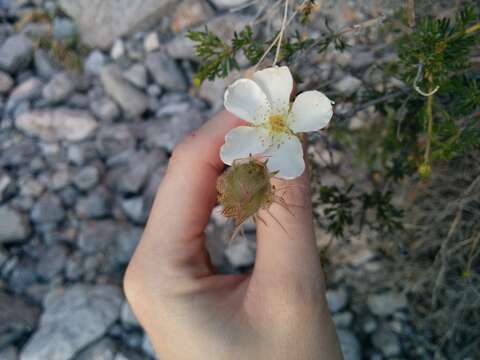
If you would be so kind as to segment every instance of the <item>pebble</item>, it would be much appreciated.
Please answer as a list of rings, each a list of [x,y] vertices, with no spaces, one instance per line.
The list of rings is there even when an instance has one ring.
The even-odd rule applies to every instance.
[[[247,267],[253,265],[255,258],[256,250],[255,243],[247,238],[239,237],[231,241],[225,251],[225,255],[228,260],[232,266],[237,267]]]
[[[384,355],[388,357],[397,356],[401,354],[401,349],[400,342],[396,334],[391,331],[383,329],[378,329],[372,336],[372,343],[377,349],[381,350]]]
[[[213,16],[214,13],[210,5],[206,2],[201,2],[194,0],[183,0],[177,7],[172,17],[170,28],[175,32],[180,32],[184,30],[200,23],[204,22]]]
[[[101,120],[108,122],[112,122],[117,119],[120,115],[120,110],[116,103],[108,97],[102,97],[93,99],[90,103],[91,110],[96,117]]]
[[[90,345],[85,349],[80,352],[75,358],[75,360],[114,360],[117,348],[115,342],[108,338],[104,338]]]
[[[15,34],[8,38],[0,47],[0,69],[10,73],[15,73],[26,68],[29,64],[32,58],[33,50],[33,45],[30,39],[26,36],[22,34]]]
[[[334,84],[333,86],[335,90],[347,96],[351,96],[352,95],[360,88],[361,84],[361,80],[351,75],[347,75],[339,81]]]
[[[25,216],[11,208],[7,206],[0,206],[0,244],[5,243],[12,243],[22,242],[26,241],[30,233],[30,227],[28,221]]]
[[[14,82],[10,75],[4,72],[1,72],[0,70],[0,95],[3,94],[7,93],[13,86],[14,84]]]
[[[400,310],[405,309],[407,305],[407,300],[404,294],[399,293],[391,292],[387,292],[380,294],[372,294],[368,296],[367,301],[368,306],[371,312],[376,315],[381,317],[386,316],[392,315],[396,312]]]
[[[115,65],[107,65],[102,68],[101,73],[101,80],[106,91],[117,103],[124,111],[132,116],[139,116],[147,110],[148,99],[144,93],[140,91],[127,81],[122,75],[120,68]]]
[[[50,103],[58,103],[63,101],[67,99],[72,93],[75,89],[75,85],[70,75],[66,72],[62,72],[55,75],[44,87],[42,92],[43,98],[47,100]]]
[[[148,215],[148,210],[145,205],[144,199],[141,197],[134,197],[132,198],[123,199],[121,203],[122,208],[127,217],[134,223],[143,224],[146,222]]]
[[[122,294],[119,288],[109,285],[74,285],[67,288],[61,288],[55,289],[48,293],[44,301],[44,311],[41,318],[40,326],[26,344],[21,353],[21,360],[33,360],[44,359],[67,360],[72,358],[79,351],[103,336],[107,330],[116,320],[119,316],[122,299]]]
[[[212,0],[212,2],[216,8],[221,9],[227,9],[231,8],[238,7],[245,4],[249,2],[249,0]]]
[[[7,113],[13,113],[18,108],[20,104],[34,100],[40,97],[42,89],[43,84],[41,80],[35,77],[31,77],[17,85],[11,92],[6,104],[5,108]]]
[[[127,301],[124,301],[121,311],[121,318],[122,324],[126,326],[128,328],[137,328],[141,326],[136,317],[130,305]]]
[[[78,189],[83,191],[87,191],[92,188],[98,183],[100,176],[100,172],[97,166],[86,166],[76,173],[73,178],[73,182]]]
[[[151,52],[158,49],[160,46],[160,42],[158,36],[159,35],[155,32],[150,32],[152,33],[147,34],[144,40],[144,47],[147,52]]]
[[[61,201],[59,197],[53,193],[46,193],[40,197],[38,201],[33,206],[30,216],[33,221],[37,223],[54,223],[59,222],[64,219],[65,215],[65,211],[62,205]]]
[[[85,61],[84,68],[87,73],[98,76],[106,62],[106,57],[103,52],[99,51],[100,50],[96,50],[92,52],[91,52]]]
[[[344,360],[360,360],[362,357],[362,353],[361,346],[359,341],[353,333],[347,330],[343,329],[337,329],[337,333],[343,355]]]
[[[143,64],[137,63],[133,65],[125,72],[124,73],[124,77],[134,85],[139,88],[145,88],[147,85],[147,72],[146,68]]]
[[[87,112],[82,110],[77,110],[66,108],[57,108],[53,109],[48,109],[34,110],[21,114],[15,118],[15,126],[32,136],[36,136],[45,141],[55,141],[64,140],[74,142],[84,140],[93,134],[97,127],[97,123],[93,117]]]
[[[111,49],[110,54],[111,58],[115,60],[117,60],[124,56],[125,54],[125,47],[124,43],[122,39],[116,39]]]
[[[80,218],[89,218],[93,219],[102,218],[106,217],[111,214],[112,207],[113,203],[113,199],[111,194],[104,186],[100,186],[93,190],[89,192],[87,196],[78,199],[75,209]]]
[[[348,312],[342,312],[333,315],[333,320],[336,326],[339,327],[348,328],[352,325],[353,317],[352,313]]]
[[[157,84],[169,90],[184,91],[187,89],[187,83],[184,76],[173,59],[171,59],[164,51],[156,51],[148,54],[145,61],[147,67],[150,73]]]
[[[327,300],[330,311],[334,313],[338,312],[344,308],[347,305],[348,299],[347,291],[342,287],[335,290],[327,290],[326,295]]]
[[[38,263],[37,264],[36,270],[38,274],[42,279],[47,281],[51,280],[65,268],[68,253],[66,247],[60,244],[56,244],[48,247],[41,255]]]

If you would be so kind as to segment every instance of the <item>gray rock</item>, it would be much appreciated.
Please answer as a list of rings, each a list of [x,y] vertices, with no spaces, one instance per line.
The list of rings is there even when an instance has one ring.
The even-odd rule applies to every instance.
[[[37,265],[37,272],[40,277],[47,281],[52,279],[63,270],[66,264],[67,256],[67,251],[66,247],[60,244],[55,244],[55,245],[47,247],[45,251],[41,255],[39,261]]]
[[[124,56],[125,54],[125,45],[122,39],[116,39],[115,42],[114,42],[110,52],[110,55],[112,59],[116,60]]]
[[[405,309],[407,305],[407,301],[405,295],[398,293],[390,292],[386,292],[381,294],[375,294],[369,295],[367,299],[367,303],[369,308],[375,315],[382,316],[387,316],[391,315],[400,310]]]
[[[89,346],[78,355],[75,358],[75,360],[114,360],[115,355],[116,351],[116,344],[110,338],[104,338],[99,341]]]
[[[348,96],[352,95],[353,94],[360,88],[361,84],[361,80],[353,76],[349,75],[347,75],[339,81],[334,84],[334,86],[335,90],[339,92]]]
[[[206,2],[201,2],[194,0],[184,0],[179,3],[172,17],[170,28],[175,32],[179,32],[189,28],[195,25],[202,23],[214,16],[214,12],[210,5]]]
[[[92,52],[91,52],[85,61],[85,63],[84,67],[86,72],[95,75],[99,75],[103,66],[104,66],[106,62],[106,58],[105,55],[100,51],[96,50]]]
[[[65,140],[74,142],[83,140],[91,136],[97,127],[97,123],[88,112],[66,108],[58,108],[56,109],[35,110],[21,114],[15,118],[15,123],[16,127],[24,131],[29,135],[36,136],[46,141],[56,141]]]
[[[77,188],[81,190],[86,191],[94,187],[98,183],[100,176],[99,169],[95,166],[88,166],[83,168],[73,176],[73,182]]]
[[[136,86],[140,88],[145,88],[147,85],[147,71],[144,65],[139,63],[133,65],[124,73],[124,77],[131,83]]]
[[[127,301],[124,301],[121,311],[121,318],[122,324],[128,328],[136,327],[140,327],[141,326],[132,310],[131,306],[130,305]]]
[[[5,360],[18,360],[18,353],[17,349],[13,346],[10,346],[2,350],[0,350],[0,359]]]
[[[65,215],[65,211],[62,205],[60,198],[56,195],[52,193],[46,193],[37,201],[33,207],[30,215],[32,220],[37,223],[54,223],[59,222],[64,219]]]
[[[353,319],[353,317],[352,313],[348,312],[342,312],[333,315],[333,320],[334,322],[336,327],[338,327],[349,328],[352,323]]]
[[[14,73],[27,67],[32,59],[33,47],[31,40],[23,34],[15,34],[10,37],[1,45],[0,50],[0,69],[4,70],[11,73]]]
[[[76,211],[78,215],[82,218],[93,218],[91,219],[101,218],[105,217],[111,214],[113,199],[110,193],[106,188],[102,187],[98,187],[93,191],[89,192],[88,196],[84,198],[80,198],[77,203],[76,207]]]
[[[0,348],[16,340],[22,336],[32,331],[36,326],[40,312],[37,307],[28,303],[18,296],[11,296],[1,291],[0,292]]]
[[[143,339],[142,346],[142,350],[151,357],[155,359],[157,359],[155,351],[151,341],[148,336],[149,335],[145,334]]]
[[[147,55],[146,61],[146,65],[149,71],[156,82],[156,83],[165,88],[171,90],[185,91],[187,88],[187,84],[185,78],[180,70],[174,60],[169,57],[164,51],[155,51]]]
[[[86,221],[81,227],[80,234],[78,238],[78,247],[86,254],[96,254],[100,252],[108,253],[111,261],[120,264],[126,264],[130,259],[143,231],[142,228],[136,227],[123,223],[119,223],[109,220],[102,220],[100,221]]]
[[[249,2],[248,0],[212,0],[212,2],[216,8],[220,9],[224,9],[238,7],[245,4]]]
[[[53,76],[56,71],[56,67],[46,50],[42,49],[36,49],[34,53],[34,57],[33,59],[34,65],[36,72],[41,78],[48,79]]]
[[[338,312],[344,308],[347,304],[348,300],[348,296],[346,290],[342,287],[339,288],[335,290],[329,290],[326,292],[326,296],[328,304],[330,311],[334,313]]]
[[[16,184],[13,182],[11,176],[7,173],[0,170],[0,203],[1,203],[14,194],[17,188]]]
[[[4,72],[0,72],[0,94],[4,94],[8,92],[12,87],[14,84],[13,80],[11,77],[11,76]]]
[[[146,111],[148,104],[148,98],[140,91],[132,85],[123,77],[120,69],[115,65],[107,65],[102,68],[101,75],[101,80],[106,91],[117,103],[124,111],[132,116],[139,116]]]
[[[53,20],[53,37],[58,40],[73,41],[77,35],[77,29],[75,23],[71,19],[64,17],[55,17]]]
[[[50,103],[57,103],[66,100],[72,93],[75,89],[75,85],[72,78],[67,72],[62,72],[55,75],[44,87],[42,93],[43,97]]]
[[[8,254],[1,248],[0,249],[0,270],[4,263],[5,264],[7,262],[8,258]]]
[[[362,352],[360,343],[354,334],[347,330],[341,329],[337,329],[337,333],[343,355],[344,360],[360,360],[362,357],[361,351]]]
[[[160,47],[160,42],[158,36],[159,35],[155,32],[151,32],[145,36],[144,41],[144,45],[145,51],[150,52],[156,50]]]
[[[33,77],[24,81],[18,85],[11,91],[10,95],[6,104],[6,112],[10,113],[14,112],[19,105],[23,102],[30,101],[40,97],[43,84],[38,78]]]
[[[396,356],[400,355],[401,349],[400,342],[396,334],[391,331],[383,329],[379,329],[379,330],[375,332],[372,336],[372,342],[374,346],[378,349],[382,351],[383,355],[387,357]]]
[[[0,206],[0,244],[3,243],[20,242],[25,241],[28,237],[30,233],[30,227],[25,217],[16,211],[6,206]]]
[[[90,102],[90,107],[95,116],[100,119],[109,122],[111,122],[118,118],[120,114],[120,110],[114,101],[107,97],[102,97],[94,99]]]
[[[135,136],[128,126],[124,124],[119,124],[121,125],[108,126],[101,128],[98,134],[96,143],[96,147],[99,152],[105,157],[111,157],[124,152],[132,150],[135,146],[136,142]]]
[[[129,219],[135,223],[143,224],[146,222],[148,215],[148,210],[145,205],[144,198],[140,197],[131,198],[123,199],[121,203],[122,209]]]
[[[145,129],[146,143],[150,146],[163,148],[168,151],[172,151],[176,144],[181,141],[184,137],[200,127],[204,123],[204,119],[202,115],[198,110],[190,109],[188,113],[175,115],[171,117],[151,121],[144,123]]]
[[[79,144],[71,144],[68,147],[67,157],[70,162],[76,165],[82,166],[87,162],[93,159],[97,156],[97,153],[94,146],[90,143],[81,143]]]
[[[170,13],[170,7],[176,3],[172,0],[90,0],[87,4],[82,0],[60,0],[59,3],[61,7],[69,16],[73,18],[78,25],[83,42],[91,47],[107,48],[118,38],[140,28],[145,28],[153,24],[157,24],[159,20]]]
[[[122,301],[122,294],[119,288],[108,285],[97,285],[93,286],[81,285],[75,285],[68,288],[54,290],[46,296],[44,303],[45,310],[40,321],[40,327],[29,340],[21,353],[20,360],[36,360],[40,359],[59,360],[69,360],[79,351],[103,336],[107,330],[118,318]]]

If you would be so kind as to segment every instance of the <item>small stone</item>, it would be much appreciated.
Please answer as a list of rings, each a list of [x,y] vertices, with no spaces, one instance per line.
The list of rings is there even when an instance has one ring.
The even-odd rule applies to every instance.
[[[34,53],[34,67],[37,73],[40,77],[44,79],[48,79],[54,75],[56,71],[56,68],[50,56],[45,49],[36,49]]]
[[[12,296],[0,291],[0,349],[32,331],[36,326],[40,312],[37,307],[28,303],[18,296]]]
[[[10,95],[6,104],[6,111],[9,113],[13,113],[19,105],[25,102],[33,100],[40,97],[43,84],[38,78],[33,77],[24,81],[18,85],[11,91]]]
[[[5,360],[18,360],[18,353],[17,349],[13,346],[9,346],[0,351],[0,359]]]
[[[256,250],[255,243],[251,241],[247,238],[237,238],[236,240],[231,242],[225,251],[225,256],[234,267],[245,267],[250,266],[254,263],[255,259]]]
[[[338,312],[344,308],[347,305],[348,299],[347,291],[342,287],[335,290],[327,290],[326,295],[327,300],[330,311],[334,313]]]
[[[383,329],[379,329],[379,330],[375,332],[372,336],[372,343],[377,349],[381,350],[384,355],[388,357],[396,356],[400,355],[401,351],[400,342],[396,334],[391,331]]]
[[[43,97],[50,103],[57,103],[65,100],[71,95],[75,88],[74,82],[68,73],[64,72],[55,75],[44,87],[42,93]]]
[[[406,308],[407,304],[407,300],[404,294],[392,292],[387,292],[380,294],[373,294],[368,296],[367,301],[369,308],[375,315],[380,316],[388,316],[393,314],[396,312]]]
[[[135,147],[136,139],[129,127],[124,124],[119,125],[103,127],[99,132],[97,136],[96,146],[99,152],[105,157],[109,157],[117,155],[123,152],[131,150]]]
[[[67,157],[70,162],[76,165],[81,166],[87,162],[93,159],[97,156],[97,152],[91,143],[82,143],[78,144],[71,144],[68,148]]]
[[[173,15],[171,22],[171,27],[172,31],[176,32],[180,32],[190,27],[206,21],[214,15],[213,10],[207,2],[201,2],[194,0],[183,0],[177,7]]]
[[[98,51],[100,50],[96,50],[92,52],[91,52],[85,61],[85,63],[84,67],[86,72],[91,74],[94,75],[99,75],[103,66],[104,66],[106,62],[106,58],[102,51]]]
[[[158,35],[156,32],[152,32],[148,34],[147,35],[144,40],[144,47],[147,52],[151,52],[159,48],[160,46]]]
[[[7,73],[3,72],[0,71],[0,95],[3,94],[7,93],[12,87],[14,84],[14,82],[12,78]]]
[[[136,317],[130,305],[127,301],[124,301],[121,311],[121,318],[122,324],[128,328],[137,328],[141,326]]]
[[[359,360],[362,358],[362,354],[361,346],[359,341],[354,334],[347,330],[341,329],[337,329],[337,333],[343,355],[344,360]]]
[[[39,328],[28,341],[21,353],[21,360],[53,359],[58,360],[65,360],[72,359],[76,353],[103,336],[107,330],[118,318],[123,297],[119,288],[109,285],[75,285],[65,289],[61,288],[53,290],[45,296],[44,305],[45,310],[42,315]]]
[[[42,183],[35,179],[31,178],[24,178],[19,181],[20,191],[20,195],[22,196],[29,197],[33,197],[35,198],[39,196],[44,192],[45,188],[45,187]]]
[[[342,312],[333,315],[333,320],[334,322],[337,327],[349,328],[352,323],[353,319],[353,317],[352,313],[348,312]]]
[[[362,326],[363,331],[364,331],[369,334],[376,330],[378,326],[376,320],[370,317],[366,319],[365,319]]]
[[[124,77],[131,83],[137,87],[140,88],[145,88],[147,85],[147,71],[144,65],[139,63],[132,65],[124,74]]]
[[[367,248],[361,248],[349,254],[348,253],[347,262],[356,267],[358,267],[366,264],[370,261],[375,257],[375,253],[371,250]]]
[[[69,185],[70,181],[70,173],[67,167],[59,167],[59,168],[55,170],[50,179],[50,181],[48,185],[49,189],[54,190],[52,191],[57,191],[62,189]]]
[[[77,203],[76,207],[76,211],[78,215],[82,218],[93,218],[91,219],[101,218],[105,217],[111,214],[113,199],[109,191],[104,187],[99,187],[89,193],[86,198],[80,198]]]
[[[110,57],[111,55],[112,59],[116,60],[124,56],[125,54],[125,47],[124,43],[122,39],[116,39],[112,47],[110,53]]]
[[[227,87],[236,80],[243,75],[238,71],[233,71],[225,78],[218,78],[212,81],[206,80],[202,83],[198,91],[198,96],[202,99],[206,100],[215,110],[220,110],[223,106],[223,95]]]
[[[65,211],[63,208],[60,198],[56,195],[52,193],[46,193],[36,202],[32,210],[30,215],[32,220],[37,223],[53,223],[60,222],[65,216]]]
[[[23,34],[15,34],[8,38],[0,47],[0,69],[12,73],[16,73],[17,71],[25,69],[29,64],[32,58],[33,48],[31,40]]]
[[[147,67],[157,84],[169,90],[185,91],[187,88],[187,83],[182,73],[173,59],[170,58],[167,54],[162,51],[155,51],[147,55],[146,62]]]
[[[132,85],[123,77],[120,69],[115,65],[107,65],[102,68],[101,75],[101,80],[106,91],[117,103],[123,110],[132,116],[139,116],[146,111],[148,104],[148,98],[140,91]]]
[[[120,114],[120,110],[114,101],[107,97],[98,98],[91,100],[90,107],[94,115],[98,118],[107,122],[111,122],[118,118]]]
[[[87,166],[80,170],[73,178],[73,182],[79,190],[86,191],[94,187],[98,183],[100,175],[99,169],[95,166]]]
[[[87,138],[94,132],[97,127],[97,122],[91,117],[89,113],[81,110],[75,110],[67,108],[57,108],[55,109],[35,110],[21,114],[15,118],[15,123],[16,127],[24,131],[28,134],[33,136],[37,136],[43,140],[48,141],[56,141],[65,140],[74,142],[83,140]]]
[[[48,247],[45,252],[41,255],[38,263],[36,269],[39,276],[43,279],[48,281],[52,279],[64,269],[66,263],[67,257],[67,249],[62,245],[58,245],[60,244]]]
[[[142,197],[135,197],[122,200],[121,206],[123,210],[129,219],[135,223],[143,224],[146,222],[148,215],[148,210],[145,205],[144,201]]]
[[[30,234],[30,227],[28,222],[26,218],[18,212],[6,206],[0,206],[0,244],[3,243],[22,242],[26,240]]]
[[[12,180],[8,173],[4,172],[0,169],[0,204],[15,193],[17,187],[15,183]]]
[[[85,349],[80,352],[75,358],[75,360],[114,360],[116,351],[116,345],[111,339],[107,338],[103,338],[97,342],[90,345]]]
[[[73,41],[77,35],[77,29],[75,23],[71,19],[64,17],[55,17],[53,20],[53,37],[58,40],[69,41]]]
[[[151,357],[155,359],[156,359],[156,354],[153,346],[152,343],[147,334],[145,334],[143,339],[142,346],[142,350]]]
[[[334,86],[335,90],[339,92],[348,96],[352,95],[360,88],[361,84],[361,80],[353,76],[349,75],[347,75],[339,81],[334,84]]]

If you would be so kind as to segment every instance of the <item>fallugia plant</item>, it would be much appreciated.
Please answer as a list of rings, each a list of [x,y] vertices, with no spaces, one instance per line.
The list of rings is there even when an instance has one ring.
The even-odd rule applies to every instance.
[[[247,218],[261,219],[257,212],[263,209],[267,210],[274,201],[287,208],[288,206],[281,197],[276,194],[276,190],[270,181],[272,177],[290,180],[302,175],[305,170],[302,141],[300,137],[302,133],[324,129],[329,123],[333,114],[332,102],[322,93],[316,90],[306,91],[300,94],[291,102],[294,82],[289,68],[285,66],[273,66],[253,73],[252,79],[241,79],[236,81],[227,88],[224,98],[225,109],[248,123],[248,125],[236,127],[228,132],[225,137],[225,142],[220,151],[220,157],[224,163],[232,166],[218,179],[217,186],[219,201],[224,208],[223,213],[226,217],[234,219],[237,229]]]

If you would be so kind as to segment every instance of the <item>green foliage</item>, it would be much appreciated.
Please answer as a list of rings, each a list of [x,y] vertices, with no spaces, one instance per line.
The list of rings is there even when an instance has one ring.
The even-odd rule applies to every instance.
[[[345,228],[350,225],[352,225],[354,220],[352,211],[353,205],[353,199],[350,195],[353,185],[344,190],[340,189],[336,186],[322,186],[320,189],[320,200],[325,206],[323,211],[328,223],[327,226],[327,230],[336,236],[340,236],[344,235]]]

